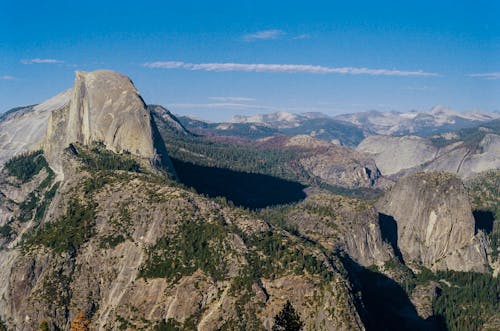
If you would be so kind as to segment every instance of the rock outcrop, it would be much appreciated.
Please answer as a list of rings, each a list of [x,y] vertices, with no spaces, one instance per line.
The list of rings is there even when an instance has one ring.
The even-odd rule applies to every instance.
[[[403,170],[413,168],[430,161],[435,158],[438,150],[432,143],[424,138],[413,136],[393,137],[395,136],[370,136],[361,142],[357,147],[357,151],[365,153],[372,157],[381,171],[385,175],[393,175]]]
[[[392,248],[382,237],[377,211],[369,202],[357,199],[340,196],[327,193],[320,193],[311,195],[290,209],[286,214],[285,219],[287,224],[298,229],[301,234],[319,243],[330,251],[341,250],[347,252],[350,257],[358,263],[366,267],[374,265],[381,265],[396,257]]]
[[[155,121],[161,121],[170,131],[178,134],[187,136],[188,135],[192,135],[180,122],[170,111],[162,106],[158,105],[148,105],[147,107],[153,117],[154,117]]]
[[[127,152],[151,161],[157,157],[154,146],[150,115],[141,97],[129,78],[119,73],[107,70],[100,70],[93,72],[77,72],[70,102],[65,107],[52,111],[48,124],[46,136],[43,147],[48,160],[52,168],[58,173],[62,172],[60,157],[63,150],[68,147],[70,143],[79,143],[88,145],[93,142],[101,142],[110,150],[118,153]]]
[[[40,149],[44,140],[47,128],[47,122],[52,111],[66,106],[69,102],[72,92],[71,88],[66,91],[53,97],[38,105],[18,108],[10,111],[0,116],[0,167],[6,161],[14,156],[24,152]]]
[[[362,141],[357,149],[373,158],[383,175],[399,177],[403,175],[420,171],[445,171],[453,173],[464,179],[484,171],[492,169],[500,169],[500,134],[488,133],[478,142],[459,141],[440,147],[434,145],[430,139],[413,136],[396,137],[392,136],[371,136]]]
[[[384,188],[392,183],[382,176],[373,159],[364,154],[342,146],[306,135],[298,135],[296,136],[279,136],[266,138],[258,140],[258,145],[264,148],[277,149],[291,149],[298,152],[297,159],[289,166],[299,173],[304,173],[311,178],[329,185],[343,187],[351,189],[360,188]]]
[[[410,265],[414,263],[422,265],[434,270],[449,270],[486,272],[488,264],[486,253],[487,244],[483,232],[475,233],[475,225],[467,193],[460,179],[450,173],[436,172],[419,173],[403,178],[377,202],[377,207],[380,212],[394,218],[397,225],[397,235],[398,245],[405,262]]]

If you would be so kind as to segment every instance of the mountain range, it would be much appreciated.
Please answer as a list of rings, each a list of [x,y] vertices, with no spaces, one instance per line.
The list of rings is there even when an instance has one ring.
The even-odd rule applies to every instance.
[[[239,116],[227,123],[209,123],[175,115],[162,105],[147,105],[127,75],[107,70],[75,73],[74,87],[40,104],[12,109],[0,118],[0,330],[275,330],[294,320],[306,330],[492,330],[500,328],[500,258],[500,180],[498,116],[494,114],[459,114],[440,108],[415,115],[388,113],[343,115],[335,118],[313,113],[299,115],[282,113],[250,117]]]

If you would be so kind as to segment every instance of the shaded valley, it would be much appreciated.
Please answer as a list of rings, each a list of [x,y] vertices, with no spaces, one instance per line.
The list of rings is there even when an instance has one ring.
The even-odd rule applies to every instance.
[[[178,159],[172,158],[173,164],[180,181],[186,186],[194,188],[198,193],[205,194],[211,197],[224,197],[238,206],[252,209],[268,207],[273,205],[293,203],[304,199],[306,195],[304,192],[305,186],[299,183],[267,175],[243,172],[222,168],[204,166],[182,161]]]

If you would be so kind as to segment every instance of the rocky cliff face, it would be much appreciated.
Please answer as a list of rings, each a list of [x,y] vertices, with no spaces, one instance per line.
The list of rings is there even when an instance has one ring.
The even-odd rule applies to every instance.
[[[157,156],[154,148],[150,114],[136,89],[128,77],[118,73],[106,70],[91,72],[76,72],[75,82],[70,101],[65,107],[52,111],[48,124],[45,141],[43,145],[48,161],[56,172],[62,172],[60,160],[61,152],[71,144],[76,142],[87,145],[93,142],[103,142],[106,147],[115,152],[120,153],[125,151],[149,160],[154,160]]]
[[[192,135],[180,122],[171,112],[162,106],[158,105],[148,105],[147,107],[150,112],[155,119],[156,120],[160,121],[172,131],[178,134],[187,136],[188,135]]]
[[[0,116],[0,166],[10,158],[23,152],[36,150],[41,148],[47,129],[47,122],[52,111],[66,106],[69,102],[72,90],[70,89],[40,104],[34,106],[18,108]]]
[[[285,219],[287,224],[297,228],[301,234],[319,243],[327,249],[331,251],[341,250],[347,252],[351,258],[361,265],[368,267],[374,265],[382,265],[396,256],[392,248],[382,237],[377,211],[369,202],[326,193],[319,193],[310,196],[290,209],[286,214]]]
[[[487,269],[486,242],[484,234],[480,232],[476,234],[474,220],[466,191],[462,183],[456,176],[441,172],[418,173],[402,179],[378,201],[377,206],[380,212],[394,218],[397,225],[398,245],[405,262],[410,265],[414,263],[420,264],[434,270],[477,271],[484,273]]]

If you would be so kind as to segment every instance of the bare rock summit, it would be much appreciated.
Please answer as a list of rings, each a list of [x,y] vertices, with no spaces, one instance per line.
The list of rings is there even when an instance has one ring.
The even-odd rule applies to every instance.
[[[440,172],[421,172],[402,178],[377,203],[377,208],[380,212],[393,218],[397,225],[397,236],[398,246],[406,263],[411,264],[416,263],[434,270],[448,270],[486,272],[488,267],[485,235],[481,232],[476,232],[474,219],[466,190],[460,179],[450,173]]]
[[[43,148],[50,165],[56,172],[61,173],[62,169],[60,158],[61,152],[72,143],[78,143],[87,145],[93,142],[101,142],[110,150],[117,153],[128,152],[138,157],[152,161],[158,159],[153,139],[153,130],[150,112],[130,79],[126,76],[110,70],[101,70],[92,72],[76,72],[75,82],[69,102],[63,107],[53,110],[48,120],[47,130]]]

